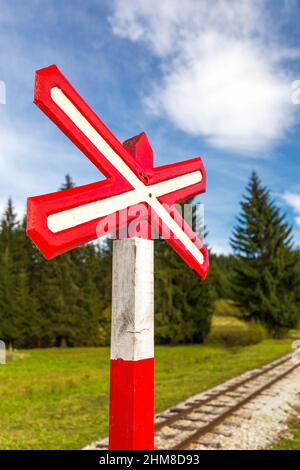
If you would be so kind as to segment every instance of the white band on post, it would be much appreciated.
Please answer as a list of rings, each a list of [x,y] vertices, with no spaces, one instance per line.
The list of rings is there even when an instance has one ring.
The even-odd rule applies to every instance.
[[[112,310],[111,351],[111,359],[122,359],[128,361],[135,361],[154,357],[154,306],[153,302],[154,292],[153,293],[154,279],[153,261],[154,255],[154,241],[136,237],[132,238],[113,241],[113,257]]]

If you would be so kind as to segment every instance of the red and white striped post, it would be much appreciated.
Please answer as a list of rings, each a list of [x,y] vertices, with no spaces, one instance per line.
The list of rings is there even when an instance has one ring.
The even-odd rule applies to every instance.
[[[153,321],[154,317],[153,298],[153,241],[140,238],[116,240],[113,243],[113,289],[110,379],[110,407],[109,450],[150,450],[154,448],[154,360]]]
[[[113,240],[112,317],[111,348],[110,381],[110,405],[109,450],[150,450],[154,448],[154,241],[146,238],[135,237]],[[151,147],[144,133],[126,145],[131,154],[137,159],[147,159],[150,165],[153,159]]]
[[[69,138],[106,177],[106,179],[79,187],[53,193],[28,198],[27,225],[27,234],[48,260],[112,231],[123,229],[127,222],[136,222],[144,227],[139,233],[133,232],[130,239],[123,238],[114,242],[113,264],[112,334],[109,449],[131,450],[138,449],[154,449],[154,401],[153,306],[153,253],[152,226],[197,274],[204,280],[209,268],[208,250],[174,207],[175,203],[183,201],[206,190],[206,173],[200,157],[158,167],[153,167],[153,153],[145,132],[122,144],[80,96],[56,66],[52,65],[36,72],[34,101],[41,109]],[[146,213],[146,217],[141,220],[141,211]],[[123,215],[129,216],[124,222]]]

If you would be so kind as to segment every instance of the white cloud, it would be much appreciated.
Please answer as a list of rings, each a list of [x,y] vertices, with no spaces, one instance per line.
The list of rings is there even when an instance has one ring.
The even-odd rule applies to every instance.
[[[286,192],[283,194],[283,198],[287,204],[289,204],[293,209],[296,214],[295,220],[297,225],[299,225],[300,227],[300,194],[290,193],[291,192]]]
[[[256,153],[266,151],[284,137],[293,123],[295,110],[291,103],[290,78],[282,63],[299,56],[299,50],[289,48],[282,42],[274,28],[263,1],[247,0],[241,2],[237,0],[204,0],[200,2],[195,0],[115,0],[113,14],[110,19],[114,33],[135,42],[143,41],[158,58],[161,64],[162,76],[145,99],[145,103],[152,112],[166,116],[180,129],[190,134],[203,136],[211,146],[241,153]]]

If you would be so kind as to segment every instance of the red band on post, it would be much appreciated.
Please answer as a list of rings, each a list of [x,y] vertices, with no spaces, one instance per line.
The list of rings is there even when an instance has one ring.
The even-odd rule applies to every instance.
[[[154,446],[154,359],[150,358],[136,361],[125,361],[121,359],[111,360],[110,367],[110,414],[109,437],[109,450],[153,450]]]

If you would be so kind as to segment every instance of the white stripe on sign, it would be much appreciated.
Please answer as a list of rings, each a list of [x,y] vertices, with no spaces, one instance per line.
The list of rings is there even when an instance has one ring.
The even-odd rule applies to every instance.
[[[124,209],[130,206],[144,202],[150,194],[155,197],[159,197],[167,193],[184,188],[201,181],[202,176],[200,171],[196,171],[189,174],[176,177],[172,179],[155,184],[136,189],[90,203],[84,204],[80,206],[49,215],[47,221],[49,229],[54,233],[77,226],[78,225],[102,217],[107,216],[113,213]]]
[[[124,161],[103,138],[58,87],[51,88],[51,97],[53,100],[91,142],[106,158],[127,180],[135,189],[124,194],[134,193],[141,194],[143,201],[147,202],[158,215],[165,225],[169,227],[177,239],[181,241],[186,248],[195,258],[201,264],[203,264],[204,259],[202,254],[189,237],[175,221],[169,213],[157,199],[157,195],[152,194],[149,190],[149,187],[144,184],[127,165]],[[198,183],[202,180],[202,173],[199,171],[184,176],[188,177],[192,174],[191,181],[196,175]],[[154,187],[160,185],[164,188],[165,194],[169,192],[168,187],[169,180],[152,186]],[[52,223],[52,229],[56,230],[55,219],[53,219],[54,213],[48,219],[50,222],[49,230]],[[88,208],[88,218],[93,212],[94,208],[92,205],[92,209]],[[120,209],[114,206],[110,213]],[[72,224],[74,220],[74,212],[71,216]],[[174,185],[175,177],[169,183]],[[132,194],[130,197],[135,198]],[[124,197],[123,193],[120,197]],[[94,220],[89,218],[86,220]],[[188,185],[188,180],[185,180]],[[108,210],[108,205],[105,209]]]

